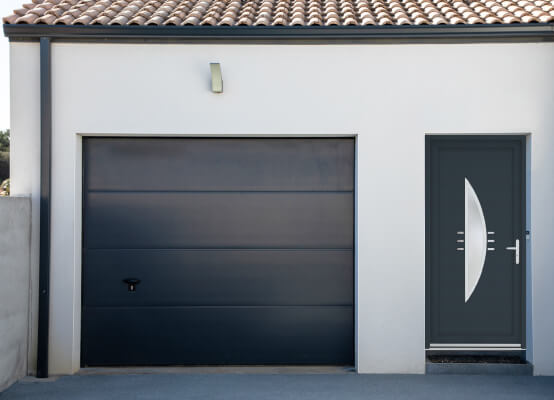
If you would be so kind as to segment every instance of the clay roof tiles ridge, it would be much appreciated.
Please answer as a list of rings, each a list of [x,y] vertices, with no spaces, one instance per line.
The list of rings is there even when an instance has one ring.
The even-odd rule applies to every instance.
[[[88,25],[124,25],[217,26],[348,26],[393,25],[494,24],[554,23],[554,0],[359,0],[32,0],[3,19],[3,24]]]

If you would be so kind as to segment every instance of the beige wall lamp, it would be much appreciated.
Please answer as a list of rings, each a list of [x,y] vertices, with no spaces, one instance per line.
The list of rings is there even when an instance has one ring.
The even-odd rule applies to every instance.
[[[223,82],[221,68],[220,63],[210,63],[211,77],[211,82],[212,92],[215,93],[223,93]]]

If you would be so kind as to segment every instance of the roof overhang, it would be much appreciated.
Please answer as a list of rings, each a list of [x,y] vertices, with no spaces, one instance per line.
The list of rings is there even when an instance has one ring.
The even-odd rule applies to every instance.
[[[330,26],[324,27],[308,26],[154,26],[50,25],[4,24],[4,34],[12,40],[37,40],[42,37],[47,37],[52,40],[75,41],[137,41],[216,42],[327,42],[345,42],[349,43],[368,42],[430,43],[445,42],[554,42],[554,24],[550,23],[542,24],[534,23],[531,24],[453,25],[385,26]]]

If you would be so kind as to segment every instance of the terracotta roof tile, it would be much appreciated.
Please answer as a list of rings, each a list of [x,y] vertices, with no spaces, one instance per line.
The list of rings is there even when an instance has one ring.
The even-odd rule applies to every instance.
[[[92,25],[163,25],[182,26],[186,25],[231,26],[245,25],[250,26],[325,26],[410,25],[479,24],[554,23],[554,0],[343,0],[33,0],[3,19],[3,24]]]

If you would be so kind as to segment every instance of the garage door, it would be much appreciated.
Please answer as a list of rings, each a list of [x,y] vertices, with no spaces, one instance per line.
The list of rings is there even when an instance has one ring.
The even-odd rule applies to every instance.
[[[354,143],[352,139],[158,139],[89,138],[84,140],[82,365],[286,364],[352,364],[354,352],[353,307],[353,235]]]

